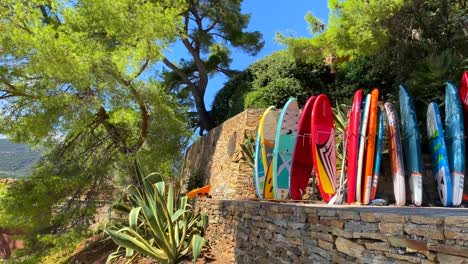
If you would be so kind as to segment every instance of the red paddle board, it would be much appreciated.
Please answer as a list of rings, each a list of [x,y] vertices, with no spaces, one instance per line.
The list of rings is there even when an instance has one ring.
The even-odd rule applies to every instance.
[[[347,132],[347,166],[348,170],[347,173],[348,189],[347,202],[350,204],[355,202],[356,192],[356,180],[358,159],[359,133],[361,112],[362,94],[362,90],[358,90],[355,94],[349,118],[349,124],[346,130]]]
[[[290,179],[290,183],[289,185],[291,198],[294,200],[298,200],[302,198],[308,184],[313,168],[313,159],[311,159],[312,153],[312,144],[310,135],[311,133],[311,119],[313,106],[317,96],[311,96],[307,102],[302,112],[298,125],[298,134],[293,154]]]
[[[463,72],[462,80],[460,86],[460,94],[463,110],[464,123],[464,127],[465,135],[468,133],[468,82],[468,71]],[[465,136],[465,145],[466,152],[468,155],[468,140]]]
[[[321,93],[317,98],[314,104],[312,114],[312,127],[311,131],[312,143],[312,155],[314,163],[315,172],[317,176],[318,187],[320,191],[322,198],[327,202],[334,196],[336,188],[336,152],[335,137],[333,113],[330,102],[327,96]]]

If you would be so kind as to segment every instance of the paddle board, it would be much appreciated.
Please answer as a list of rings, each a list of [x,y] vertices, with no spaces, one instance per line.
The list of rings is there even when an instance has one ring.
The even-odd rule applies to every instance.
[[[384,118],[383,113],[380,108],[379,106],[378,109],[378,123],[377,134],[375,152],[375,159],[373,168],[372,189],[370,199],[371,201],[375,199],[375,198],[380,170],[382,151],[383,140],[384,134]]]
[[[346,133],[347,138],[346,142],[347,146],[347,184],[348,188],[347,201],[350,204],[354,202],[356,197],[356,180],[358,160],[359,142],[359,133],[361,113],[362,94],[362,90],[357,90],[354,96],[352,107],[349,118],[349,124],[346,130],[347,134]]]
[[[421,206],[422,202],[422,172],[423,166],[422,161],[420,141],[420,136],[418,126],[417,116],[412,98],[404,86],[400,84],[399,91],[401,123],[401,127],[403,151],[406,173],[406,177],[409,177],[409,181],[412,203],[417,206]]]
[[[285,199],[289,197],[289,181],[292,157],[292,156],[297,135],[297,131],[300,112],[298,106],[296,98],[290,98],[283,108],[279,117],[277,126],[275,144],[273,154],[273,185],[274,197],[277,199]]]
[[[399,125],[398,120],[393,104],[386,102],[384,106],[386,111],[388,121],[389,129],[389,142],[390,148],[389,148],[391,159],[395,202],[397,206],[401,206],[405,205],[406,200],[405,183],[405,178],[403,158]]]
[[[377,127],[377,117],[378,99],[379,91],[378,89],[374,89],[371,94],[371,99],[369,112],[369,116],[367,138],[366,157],[365,166],[362,195],[362,204],[368,204],[370,197],[372,189],[372,183],[374,163],[375,151],[375,142]]]
[[[465,167],[465,146],[464,131],[462,107],[460,99],[460,96],[456,87],[453,83],[447,81],[446,86],[445,109],[445,139],[446,145],[453,190],[452,195],[452,202],[453,206],[459,206],[462,201],[464,183]]]
[[[335,193],[336,187],[336,153],[335,136],[333,114],[330,102],[327,96],[321,93],[317,98],[314,104],[312,114],[312,154],[318,185],[322,198],[327,202],[332,198]]]
[[[263,192],[264,198],[269,199],[274,199],[273,184],[273,152],[275,144],[276,136],[276,132],[278,120],[279,113],[274,106],[270,106],[265,112],[262,117],[260,124],[262,129],[260,134],[261,152],[261,158],[263,165],[265,177],[264,184],[259,188],[263,188]]]
[[[432,102],[428,105],[427,114],[427,131],[430,143],[430,147],[432,166],[436,181],[438,190],[438,193],[443,206],[450,206],[452,203],[452,186],[448,162],[447,152],[444,137],[438,105],[434,102]]]
[[[263,193],[265,181],[265,176],[263,164],[262,160],[261,139],[260,140],[261,130],[262,127],[260,123],[259,128],[257,133],[254,160],[254,183],[257,197],[260,199],[264,199],[264,193]]]
[[[368,94],[365,99],[364,108],[361,118],[360,130],[359,135],[359,149],[358,164],[356,180],[356,202],[361,203],[362,178],[364,162],[364,158],[366,143],[367,128],[369,116],[371,96],[372,95]]]
[[[306,189],[313,169],[312,148],[312,144],[310,135],[311,133],[311,121],[313,106],[317,96],[311,96],[308,100],[301,114],[298,125],[298,134],[292,159],[291,172],[289,187],[290,194],[292,199],[297,200],[301,199]]]
[[[463,108],[464,124],[464,131],[468,131],[468,71],[465,71],[463,74],[460,87],[460,95]],[[468,153],[468,137],[466,138],[465,139],[465,153]]]

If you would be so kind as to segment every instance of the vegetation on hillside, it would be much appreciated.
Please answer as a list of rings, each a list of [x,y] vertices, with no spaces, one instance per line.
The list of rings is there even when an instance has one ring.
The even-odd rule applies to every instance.
[[[24,176],[31,173],[33,164],[38,161],[40,155],[39,151],[33,151],[30,146],[22,144],[14,144],[6,139],[0,139],[0,178],[16,178]]]

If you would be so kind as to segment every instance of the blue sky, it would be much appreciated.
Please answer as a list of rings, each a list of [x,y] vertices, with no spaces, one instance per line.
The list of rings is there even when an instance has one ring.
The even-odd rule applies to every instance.
[[[251,20],[248,29],[250,31],[259,30],[263,35],[265,45],[261,52],[255,57],[248,55],[237,49],[232,50],[233,61],[231,65],[233,69],[243,70],[252,63],[278,50],[285,48],[273,40],[277,31],[285,33],[291,31],[297,36],[310,36],[304,17],[309,10],[316,16],[326,23],[329,11],[326,0],[292,0],[288,1],[282,0],[244,0],[242,7],[242,13],[251,13]],[[205,98],[205,103],[209,109],[214,97],[219,89],[222,88],[227,79],[224,75],[218,73],[209,83]],[[172,54],[168,55],[170,60],[176,60],[181,57],[187,56],[186,50],[179,45],[175,45],[172,49]]]

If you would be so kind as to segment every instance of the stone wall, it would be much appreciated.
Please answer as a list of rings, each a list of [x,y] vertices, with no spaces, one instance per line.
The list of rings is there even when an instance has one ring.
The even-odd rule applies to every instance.
[[[206,235],[214,252],[223,252],[226,262],[231,263],[391,263],[397,262],[410,263],[468,263],[468,210],[457,208],[378,207],[348,206],[329,206],[317,204],[299,204],[252,201],[219,200],[215,199],[197,199],[194,208],[209,215],[209,225]]]
[[[200,178],[203,185],[211,184],[211,194],[213,198],[228,199],[247,199],[256,198],[253,181],[253,170],[244,159],[241,158],[240,144],[244,142],[244,134],[248,133],[255,138],[258,128],[258,123],[265,109],[249,109],[239,114],[223,123],[195,142],[186,152],[185,162],[183,174],[187,181],[196,178]]]

